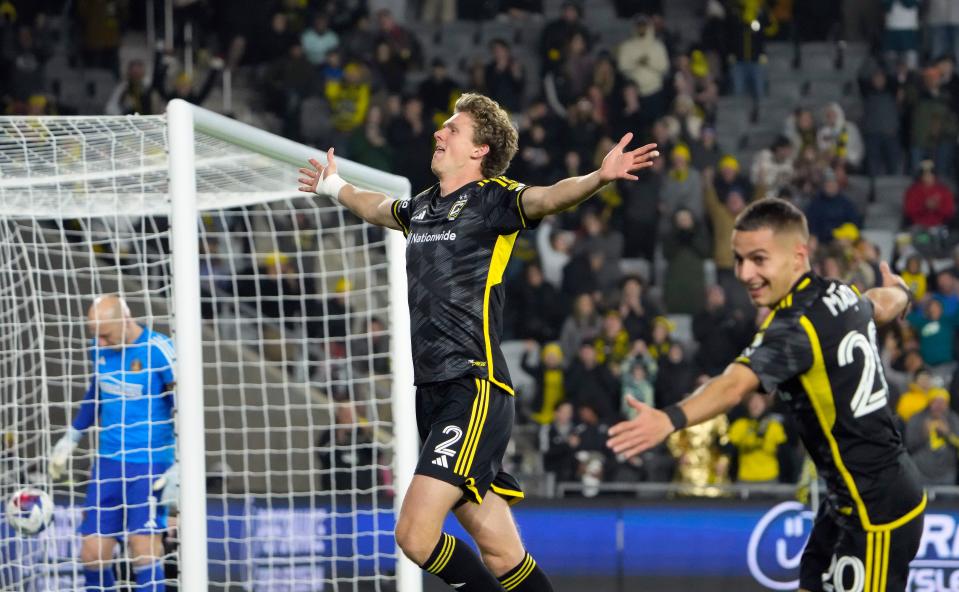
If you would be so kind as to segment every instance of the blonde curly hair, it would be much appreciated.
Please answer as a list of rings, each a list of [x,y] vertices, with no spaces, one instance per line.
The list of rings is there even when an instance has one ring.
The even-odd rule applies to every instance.
[[[511,121],[508,113],[495,101],[486,96],[475,93],[465,93],[459,97],[454,106],[454,113],[466,113],[470,115],[474,123],[473,144],[478,145],[486,145],[490,148],[480,165],[483,176],[489,178],[502,175],[507,169],[512,159],[518,151],[518,134]]]

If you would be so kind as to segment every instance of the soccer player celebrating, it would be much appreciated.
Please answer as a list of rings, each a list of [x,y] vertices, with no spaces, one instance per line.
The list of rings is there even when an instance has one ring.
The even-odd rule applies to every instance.
[[[877,327],[904,314],[911,296],[902,279],[881,264],[882,286],[859,294],[854,287],[810,272],[807,219],[796,207],[780,199],[766,199],[753,203],[736,218],[732,239],[737,278],[745,285],[755,305],[772,308],[751,344],[722,374],[710,380],[680,404],[659,411],[634,400],[629,402],[640,414],[611,428],[609,446],[620,455],[631,457],[661,442],[672,432],[722,414],[756,390],[778,394],[795,414],[804,444],[827,484],[828,494],[821,507],[800,563],[800,589],[809,591],[836,590],[888,591],[905,590],[910,563],[920,544],[926,500],[915,465],[905,449],[888,404],[888,390],[876,342]]]
[[[86,495],[83,520],[78,531],[83,535],[81,553],[87,591],[113,590],[114,572],[110,563],[118,537],[126,537],[133,562],[138,592],[163,592],[164,584],[162,533],[166,528],[167,504],[176,497],[177,482],[174,461],[174,346],[169,337],[150,330],[136,323],[123,299],[113,294],[97,297],[88,312],[88,329],[93,337],[90,352],[95,374],[68,432],[55,444],[48,465],[48,473],[55,481],[64,474],[69,458],[86,428],[99,421],[99,445]]]
[[[524,497],[517,480],[500,469],[514,418],[514,393],[500,345],[504,290],[501,281],[519,231],[535,227],[541,218],[578,205],[610,181],[637,179],[633,173],[650,166],[657,153],[653,144],[626,151],[633,134],[626,134],[604,158],[600,168],[587,175],[569,178],[548,187],[527,186],[502,176],[517,151],[517,134],[506,113],[495,101],[478,94],[463,94],[455,104],[454,113],[434,135],[435,147],[430,167],[440,182],[409,200],[395,200],[383,194],[360,190],[337,176],[333,150],[327,152],[327,167],[311,159],[312,168],[301,168],[300,191],[331,195],[366,222],[402,231],[407,240],[407,267],[418,430],[424,443],[415,473],[398,518],[395,537],[407,557],[460,591],[551,591],[549,580],[523,546],[508,506]],[[483,561],[466,544],[441,530],[450,509],[476,542]]]

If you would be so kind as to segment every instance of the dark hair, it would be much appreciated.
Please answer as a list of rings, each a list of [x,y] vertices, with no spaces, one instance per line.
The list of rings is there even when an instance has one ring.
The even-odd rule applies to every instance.
[[[734,230],[741,231],[756,231],[767,227],[777,233],[787,231],[797,231],[807,240],[809,235],[806,217],[796,206],[785,200],[777,198],[765,198],[754,202],[746,207],[738,216],[735,221]]]

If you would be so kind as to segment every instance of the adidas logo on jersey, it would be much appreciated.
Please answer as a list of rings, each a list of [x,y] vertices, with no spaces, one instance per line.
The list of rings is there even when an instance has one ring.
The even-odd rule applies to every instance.
[[[449,468],[448,466],[447,457],[441,455],[432,461],[432,464],[445,468]]]
[[[413,221],[419,221],[424,220],[426,216],[427,210],[428,209],[424,208],[423,209],[416,213],[411,219]]]

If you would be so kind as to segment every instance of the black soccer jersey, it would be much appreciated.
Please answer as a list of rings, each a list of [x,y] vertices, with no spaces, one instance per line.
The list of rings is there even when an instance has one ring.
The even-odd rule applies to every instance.
[[[410,199],[394,202],[392,212],[407,239],[408,298],[410,311],[414,382],[418,385],[471,376],[482,377],[512,394],[511,380],[500,346],[505,291],[501,281],[519,231],[538,224],[526,218],[520,199],[527,186],[502,177],[470,183],[446,196],[441,196],[438,184]]]
[[[804,443],[827,485],[830,504],[838,514],[858,521],[864,529],[871,530],[909,519],[921,512],[925,502],[917,471],[905,449],[888,404],[888,389],[879,357],[872,302],[844,283],[806,273],[768,317],[750,345],[736,361],[750,367],[759,378],[764,392],[777,392],[793,411]]]

